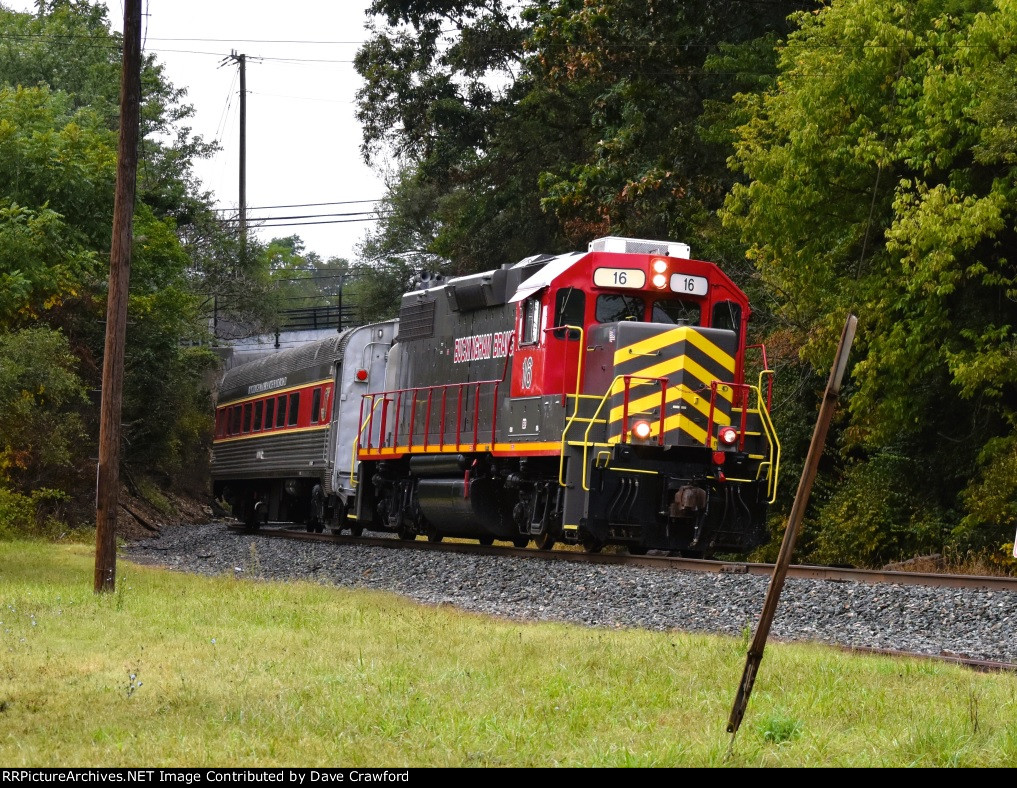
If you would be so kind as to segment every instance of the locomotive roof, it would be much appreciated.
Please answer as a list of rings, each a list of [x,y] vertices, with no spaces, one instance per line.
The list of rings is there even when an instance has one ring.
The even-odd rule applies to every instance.
[[[561,275],[587,254],[585,252],[573,252],[556,256],[549,259],[542,268],[519,284],[514,295],[507,300],[511,303],[522,300],[541,289],[550,285],[554,279]],[[532,262],[528,258],[512,268],[524,267]]]

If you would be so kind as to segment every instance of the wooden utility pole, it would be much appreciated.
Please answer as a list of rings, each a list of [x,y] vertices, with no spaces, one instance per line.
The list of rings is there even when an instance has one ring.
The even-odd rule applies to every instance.
[[[238,55],[234,54],[239,65],[240,105],[239,154],[239,194],[240,226],[242,242],[243,255],[246,259],[247,226],[246,213],[246,66],[246,56],[242,54]]]
[[[761,617],[748,652],[745,666],[727,728],[729,733],[736,733],[743,717],[761,660],[781,591],[783,587],[800,524],[804,514],[823,451],[827,432],[836,405],[843,376],[845,372],[850,348],[855,334],[857,318],[849,314],[845,323],[822,403],[798,489],[768,588]]]
[[[243,258],[246,258],[247,227],[246,212],[246,74],[246,55],[232,50],[228,59],[237,63],[239,70],[240,99],[239,104],[239,196],[239,224]]]
[[[110,262],[101,402],[96,504],[96,550],[94,588],[96,593],[113,591],[115,587],[116,556],[115,537],[119,492],[119,473],[124,355],[133,231],[132,227],[136,188],[140,115],[141,22],[141,0],[125,0],[120,108],[119,140]]]

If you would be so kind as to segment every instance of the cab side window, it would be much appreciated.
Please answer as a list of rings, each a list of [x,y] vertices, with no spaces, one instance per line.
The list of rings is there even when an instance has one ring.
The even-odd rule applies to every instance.
[[[538,296],[534,296],[524,301],[523,306],[523,318],[521,339],[519,344],[536,344],[539,338],[540,318],[540,300]]]
[[[554,326],[576,326],[580,327],[584,326],[585,306],[585,294],[581,290],[574,288],[563,288],[557,291],[555,299],[555,315]],[[561,339],[566,337],[570,340],[579,340],[580,331],[573,329],[553,331],[555,337]]]

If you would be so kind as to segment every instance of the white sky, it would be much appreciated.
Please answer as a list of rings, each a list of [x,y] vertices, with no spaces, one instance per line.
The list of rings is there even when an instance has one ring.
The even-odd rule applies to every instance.
[[[165,75],[174,86],[188,90],[184,102],[193,105],[192,132],[208,140],[218,139],[223,149],[212,159],[196,162],[195,172],[207,190],[215,194],[217,207],[236,209],[239,201],[239,77],[236,63],[220,64],[234,51],[247,56],[246,193],[249,217],[370,212],[374,202],[256,210],[260,207],[379,199],[384,195],[383,180],[360,160],[361,129],[355,118],[354,95],[362,83],[351,62],[366,33],[364,26],[369,0],[143,0],[143,47],[164,65]],[[323,257],[355,258],[354,248],[374,222],[358,221],[366,216],[326,216],[285,221],[326,223],[251,229],[263,241],[296,234],[304,240],[306,249]],[[105,0],[113,29],[123,30],[122,0]],[[34,0],[0,0],[1,4],[14,11],[34,11]]]

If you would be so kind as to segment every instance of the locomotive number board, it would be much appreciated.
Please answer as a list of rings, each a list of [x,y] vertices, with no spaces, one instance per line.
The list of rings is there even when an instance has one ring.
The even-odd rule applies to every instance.
[[[676,273],[670,277],[670,289],[674,292],[702,296],[707,294],[708,290],[708,281],[705,277]]]
[[[595,268],[593,278],[594,284],[599,287],[629,288],[638,289],[643,288],[646,282],[646,275],[644,271],[637,269],[609,268]]]

